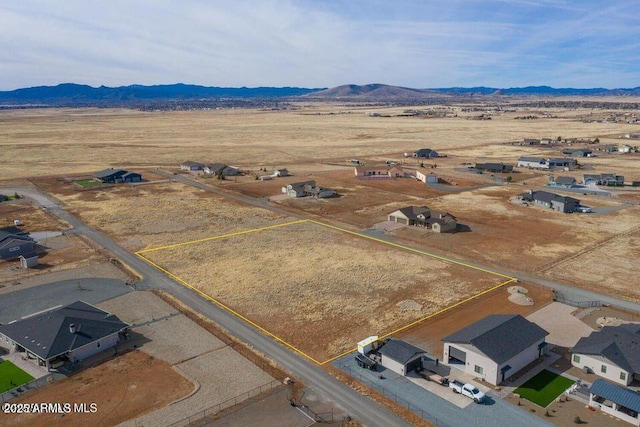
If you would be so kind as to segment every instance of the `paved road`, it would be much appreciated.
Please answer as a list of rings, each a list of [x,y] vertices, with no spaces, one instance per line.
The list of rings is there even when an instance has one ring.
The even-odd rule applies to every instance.
[[[124,262],[143,276],[143,280],[137,284],[144,287],[165,290],[191,308],[217,323],[243,342],[249,343],[252,347],[274,360],[285,369],[304,381],[307,385],[334,400],[347,410],[349,414],[369,426],[411,426],[404,420],[340,382],[316,365],[292,352],[230,313],[204,299],[198,294],[172,280],[164,274],[117,244],[104,234],[93,229],[46,198],[38,200],[34,197],[38,202],[47,206],[49,211],[71,225],[75,233],[83,234]]]

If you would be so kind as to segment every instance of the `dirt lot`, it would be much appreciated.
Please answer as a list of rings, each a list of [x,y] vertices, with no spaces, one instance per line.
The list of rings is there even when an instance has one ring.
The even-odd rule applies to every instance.
[[[448,263],[423,255],[407,252],[388,245],[327,228],[313,223],[303,223],[171,249],[143,253],[147,257],[265,328],[320,361],[352,347],[361,337],[388,332],[502,282],[505,278]],[[302,244],[305,251],[291,251]]]
[[[637,267],[640,256],[640,227],[636,227],[636,231],[629,234],[624,234],[581,255],[559,264],[544,273],[550,277],[569,283],[577,284],[581,287],[597,292],[602,292],[605,288],[608,294],[640,303],[640,290],[638,286]]]
[[[93,413],[39,414],[2,414],[2,422],[3,426],[48,426],[52,425],[77,426],[112,426],[137,416],[154,411],[190,393],[194,387],[192,383],[173,370],[169,364],[154,358],[140,351],[132,351],[109,362],[87,370],[69,378],[38,389],[23,398],[17,400],[16,403],[80,403],[96,403],[98,409]]]
[[[510,294],[506,288],[502,288],[491,293],[471,301],[399,333],[396,337],[403,339],[427,351],[431,354],[442,359],[443,346],[441,339],[491,314],[520,314],[525,316],[538,310],[553,300],[553,295],[550,291],[534,285],[519,284],[528,290],[527,296],[533,299],[534,304],[529,306],[520,305],[510,302],[508,298]]]

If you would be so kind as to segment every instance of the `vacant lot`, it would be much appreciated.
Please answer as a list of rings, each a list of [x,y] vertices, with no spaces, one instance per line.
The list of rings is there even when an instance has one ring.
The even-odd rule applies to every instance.
[[[93,413],[66,413],[63,418],[60,414],[2,414],[2,424],[6,426],[49,426],[53,425],[76,426],[112,426],[142,414],[154,411],[186,395],[193,390],[194,385],[171,368],[168,363],[158,360],[140,351],[133,351],[61,381],[40,388],[17,400],[16,403],[29,403],[52,402],[85,403],[88,408],[91,403],[97,404],[97,411]]]
[[[300,223],[292,225],[175,248],[143,253],[151,260],[320,361],[347,349],[366,336],[386,333],[502,282],[505,278],[448,263],[423,255],[406,251],[365,238],[334,230],[312,223]]]
[[[267,210],[243,205],[206,191],[182,184],[167,182],[133,187],[125,185],[87,191],[59,193],[59,198],[63,200],[68,210],[74,213],[88,223],[115,237],[123,245],[134,251],[153,246],[157,246],[208,237],[212,235],[243,229],[265,226],[284,221],[286,217],[275,214]]]

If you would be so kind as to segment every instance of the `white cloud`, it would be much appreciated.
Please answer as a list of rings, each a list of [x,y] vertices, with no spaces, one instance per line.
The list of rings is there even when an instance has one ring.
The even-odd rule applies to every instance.
[[[331,86],[340,84],[377,82],[417,87],[493,85],[498,87],[545,84],[556,86],[637,86],[640,75],[638,44],[640,29],[634,0],[591,3],[555,0],[537,1],[523,0],[441,1],[340,1],[328,2],[281,0],[228,2],[188,0],[182,1],[120,0],[90,2],[75,0],[60,2],[24,0],[0,6],[0,89],[69,82],[97,85],[152,84],[181,82],[217,86]]]

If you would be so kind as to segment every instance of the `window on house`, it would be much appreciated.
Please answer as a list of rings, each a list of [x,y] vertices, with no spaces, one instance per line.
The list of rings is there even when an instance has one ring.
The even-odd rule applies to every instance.
[[[576,363],[580,363],[580,356],[578,355],[574,355],[573,357],[573,361]]]
[[[606,365],[601,365],[601,373],[605,373],[607,372],[607,368]]]
[[[625,372],[621,372],[620,375],[620,379],[626,381],[626,374]]]
[[[475,370],[475,373],[482,375],[483,373],[483,368],[481,366],[475,365],[474,372]]]

